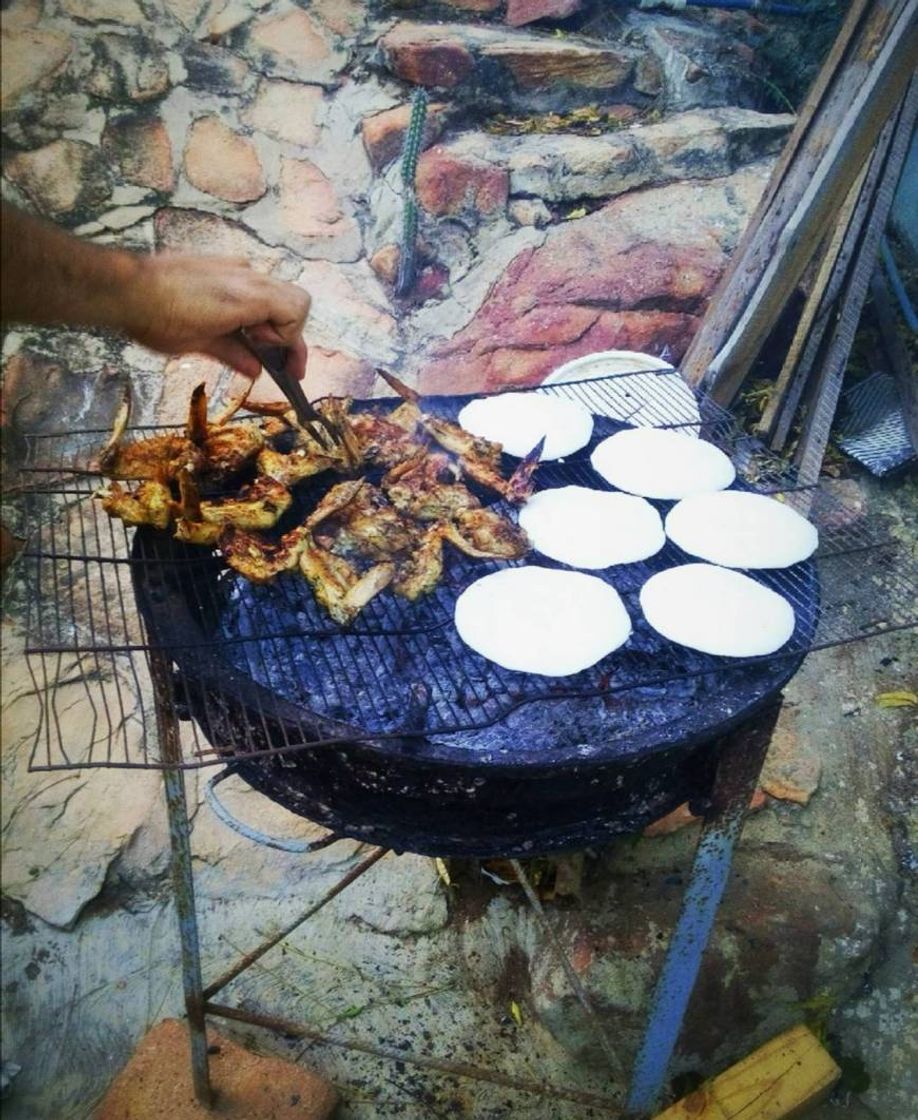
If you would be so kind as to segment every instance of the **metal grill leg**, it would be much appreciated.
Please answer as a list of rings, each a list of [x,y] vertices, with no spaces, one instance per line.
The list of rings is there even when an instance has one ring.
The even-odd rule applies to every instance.
[[[163,773],[170,839],[173,888],[180,935],[184,997],[190,1035],[192,1075],[196,1099],[208,1108],[212,1102],[205,1024],[203,989],[198,932],[196,919],[189,824],[183,772],[177,769],[166,769]],[[159,653],[151,650],[150,659],[161,753],[164,762],[181,762],[177,723],[173,711],[169,662]]]
[[[689,883],[651,1003],[650,1015],[636,1061],[626,1106],[627,1117],[649,1116],[662,1092],[666,1075],[731,869],[733,854],[781,706],[778,702],[750,726],[731,736],[723,745],[714,784],[711,805],[706,813]]]

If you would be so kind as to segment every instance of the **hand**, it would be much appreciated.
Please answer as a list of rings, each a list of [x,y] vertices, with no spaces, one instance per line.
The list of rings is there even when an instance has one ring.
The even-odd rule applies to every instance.
[[[305,374],[306,347],[301,333],[310,307],[310,297],[304,290],[253,270],[244,258],[199,257],[173,254],[138,257],[136,273],[126,286],[121,328],[135,340],[155,350],[167,353],[201,352],[219,359],[253,380],[262,371],[258,360],[232,335],[244,327],[254,341],[288,348],[287,370],[300,380]]]

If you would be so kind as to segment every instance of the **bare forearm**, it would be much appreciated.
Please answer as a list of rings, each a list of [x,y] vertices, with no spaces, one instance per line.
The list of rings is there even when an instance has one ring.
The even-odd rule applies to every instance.
[[[303,377],[307,352],[301,332],[311,303],[308,294],[296,286],[253,271],[245,259],[190,256],[171,254],[146,255],[85,243],[74,236],[4,205],[2,216],[2,315],[4,321],[108,328],[116,330],[153,349],[166,353],[197,352],[208,354],[255,378],[260,371],[260,363],[238,339],[238,331],[245,328],[260,341],[288,349],[287,367],[294,376]]]
[[[63,324],[88,327],[124,328],[126,294],[139,268],[139,258],[125,251],[91,244],[4,204],[2,212],[2,303],[3,322],[25,322],[37,324]]]

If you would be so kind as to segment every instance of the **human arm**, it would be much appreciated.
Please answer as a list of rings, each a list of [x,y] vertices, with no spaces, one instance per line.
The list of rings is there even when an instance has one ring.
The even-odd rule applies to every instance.
[[[87,242],[4,204],[1,233],[2,321],[106,328],[125,334],[152,349],[167,353],[198,352],[208,354],[254,378],[261,371],[257,359],[232,335],[246,327],[257,341],[289,348],[288,370],[300,379],[305,371],[306,350],[301,331],[310,305],[309,295],[300,288],[254,271],[244,259],[168,254],[145,255]]]

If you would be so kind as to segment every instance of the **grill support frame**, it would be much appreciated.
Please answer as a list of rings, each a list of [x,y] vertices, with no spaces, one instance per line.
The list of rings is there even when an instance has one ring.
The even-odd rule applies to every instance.
[[[601,1098],[578,1090],[531,1083],[495,1071],[361,1043],[329,1038],[314,1028],[214,1002],[213,997],[389,853],[379,845],[291,924],[246,954],[205,988],[203,980],[184,772],[174,767],[162,770],[171,846],[171,868],[181,949],[184,997],[189,1030],[192,1076],[196,1099],[210,1110],[213,1104],[206,1036],[206,1016],[226,1018],[395,1061],[411,1063],[457,1077],[476,1078],[520,1091],[588,1104],[627,1120],[647,1118],[663,1090],[668,1070],[732,866],[733,856],[780,709],[783,693],[751,722],[733,731],[722,740],[712,790],[683,903],[649,1007],[647,1022],[624,1108],[611,1098]],[[178,721],[170,696],[171,674],[168,659],[160,650],[150,653],[156,716],[165,760],[175,762],[179,756]],[[536,911],[549,942],[568,975],[571,969],[521,864],[513,860],[527,899]],[[578,996],[591,1022],[602,1028],[587,994],[578,981]]]

